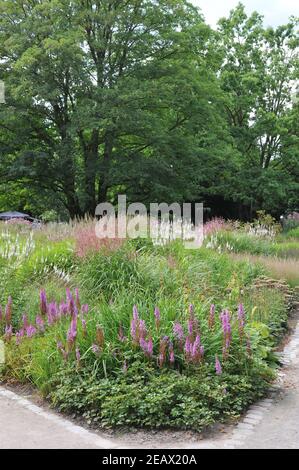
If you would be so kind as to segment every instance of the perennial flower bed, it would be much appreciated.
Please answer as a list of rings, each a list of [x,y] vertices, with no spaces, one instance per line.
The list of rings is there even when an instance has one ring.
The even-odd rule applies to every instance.
[[[123,362],[123,371],[126,372],[130,366],[125,358],[124,350],[129,348],[133,351],[139,351],[144,360],[152,361],[158,368],[168,367],[181,370],[191,364],[200,367],[207,361],[211,361],[211,353],[205,354],[205,338],[202,334],[202,326],[196,317],[193,304],[190,304],[186,323],[174,322],[171,337],[164,335],[160,327],[161,313],[157,305],[153,311],[155,328],[151,331],[147,326],[146,321],[140,317],[137,306],[133,306],[132,318],[130,324],[130,331],[125,331],[120,323],[118,331],[118,345],[105,344],[105,332],[101,325],[96,325],[92,337],[93,341],[85,346],[84,356],[90,352],[99,358],[105,349],[117,359]],[[21,324],[13,329],[13,302],[10,296],[4,310],[0,305],[0,324],[4,339],[7,343],[14,342],[15,346],[20,346],[21,342],[33,340],[35,337],[47,335],[48,331],[59,324],[60,329],[56,329],[57,340],[56,345],[64,361],[75,361],[79,367],[82,355],[80,348],[80,336],[84,338],[87,334],[88,315],[89,309],[88,304],[81,305],[78,288],[72,295],[70,289],[66,289],[66,298],[58,303],[54,301],[48,302],[46,293],[43,288],[40,292],[40,304],[39,311],[30,323],[25,312],[22,316]],[[219,358],[221,354],[222,364],[228,361],[233,338],[237,344],[239,353],[247,357],[251,357],[250,337],[245,331],[245,313],[243,304],[239,304],[236,316],[227,310],[220,311],[219,320],[215,315],[215,305],[212,304],[203,329],[209,331],[209,335],[217,344],[221,338],[222,347],[215,356],[215,374],[222,375],[222,366]],[[60,335],[63,328],[67,328],[65,336]]]
[[[218,254],[209,249],[186,251],[180,242],[172,242],[163,246],[153,246],[149,240],[126,240],[119,244],[106,244],[78,252],[83,227],[79,226],[77,237],[68,232],[65,239],[50,236],[42,231],[30,243],[30,250],[26,248],[26,235],[16,239],[19,247],[14,249],[13,238],[4,237],[0,266],[3,281],[1,285],[0,336],[5,342],[6,363],[0,372],[3,380],[31,383],[59,409],[85,418],[88,422],[103,426],[129,426],[185,428],[199,430],[212,423],[240,415],[246,406],[265,393],[274,376],[275,358],[271,352],[282,333],[287,314],[283,293],[266,285],[256,289],[254,282],[264,271],[246,262],[234,262],[226,254]]]

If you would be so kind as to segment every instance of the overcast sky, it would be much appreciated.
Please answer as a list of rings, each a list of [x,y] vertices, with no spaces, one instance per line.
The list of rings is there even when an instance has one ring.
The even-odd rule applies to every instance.
[[[265,26],[275,26],[286,23],[289,17],[292,15],[299,17],[299,0],[243,0],[242,2],[246,7],[247,14],[255,10],[264,15],[265,19]],[[228,16],[229,11],[239,3],[239,0],[189,0],[193,3],[201,8],[206,20],[211,26],[215,26],[219,18],[224,16]]]

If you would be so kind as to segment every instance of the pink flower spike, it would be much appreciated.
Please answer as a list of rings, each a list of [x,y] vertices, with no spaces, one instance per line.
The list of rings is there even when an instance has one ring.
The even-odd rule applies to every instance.
[[[79,364],[81,357],[81,356],[79,348],[77,346],[76,351],[76,359]]]
[[[12,318],[12,297],[10,296],[9,295],[7,304],[5,308],[5,313],[6,325],[10,326]]]
[[[98,345],[96,344],[92,344],[91,349],[94,354],[98,356],[100,353],[100,349]]]
[[[83,304],[81,308],[81,311],[83,315],[84,315],[88,314],[89,308],[88,304]]]
[[[40,292],[40,309],[41,315],[45,316],[47,312],[47,300],[46,293],[44,289],[43,288]]]
[[[12,329],[12,325],[6,325],[5,330],[5,332],[4,337],[5,341],[9,342],[11,340],[13,332]]]
[[[222,373],[222,369],[221,364],[218,358],[218,356],[215,356],[215,370],[217,375],[221,375]]]
[[[38,329],[42,332],[44,332],[45,328],[44,323],[44,321],[41,316],[37,315],[36,318],[35,322],[37,326]]]

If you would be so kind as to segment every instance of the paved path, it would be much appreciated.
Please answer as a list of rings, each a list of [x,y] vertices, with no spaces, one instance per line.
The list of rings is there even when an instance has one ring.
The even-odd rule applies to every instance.
[[[5,389],[0,386],[0,449],[85,449],[114,448],[116,444],[84,429],[63,418],[60,417],[54,413],[46,411],[28,400]]]
[[[272,391],[272,396],[257,403],[250,408],[241,422],[225,435],[220,435],[194,443],[186,442],[176,442],[175,447],[180,448],[198,449],[203,448],[267,448],[271,449],[280,448],[299,448],[299,322],[291,340],[285,348],[282,357],[285,367],[280,374],[279,378]],[[132,440],[110,440],[74,424],[55,413],[44,410],[27,399],[16,394],[0,386],[0,449],[32,448],[36,449],[43,448],[93,449],[134,448],[154,448],[159,449],[159,439],[150,445],[132,445]],[[163,448],[174,448],[173,441],[171,446],[163,444]]]
[[[284,368],[280,371],[269,398],[263,400],[250,407],[244,418],[241,421],[225,439],[214,438],[200,443],[196,448],[222,448],[245,449],[299,449],[299,322],[298,322],[290,341],[285,347],[281,355],[281,360],[284,364]]]

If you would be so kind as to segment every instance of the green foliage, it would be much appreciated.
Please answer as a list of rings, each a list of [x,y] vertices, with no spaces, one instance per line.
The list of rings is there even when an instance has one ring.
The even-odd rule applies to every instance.
[[[293,228],[285,233],[283,235],[282,239],[292,239],[299,240],[299,227],[295,227],[297,228]]]
[[[218,251],[225,251],[237,253],[247,253],[259,255],[274,256],[289,259],[299,259],[299,244],[297,241],[293,240],[288,241],[285,236],[281,237],[276,240],[268,240],[264,238],[248,234],[242,231],[236,232],[226,231],[222,231],[210,237],[207,246],[214,249],[218,249]]]
[[[220,378],[206,370],[199,370],[194,376],[182,375],[174,371],[162,371],[158,373],[146,366],[135,363],[127,372],[119,377],[99,380],[93,374],[92,370],[77,371],[71,370],[63,370],[54,377],[55,389],[50,395],[51,400],[60,410],[82,415],[91,423],[99,423],[106,426],[132,426],[157,428],[164,427],[200,430],[213,422],[225,419],[230,416],[238,416],[243,409],[264,393],[270,376],[265,375],[260,368],[259,372],[253,369],[245,375],[233,374],[223,374]]]
[[[54,212],[61,219],[93,213],[97,203],[108,200],[115,202],[118,192],[126,193],[129,201],[140,201],[148,204],[154,201],[204,201],[206,205],[235,217],[253,218],[256,210],[263,209],[278,217],[285,210],[298,207],[298,104],[294,99],[293,84],[298,78],[298,56],[297,19],[291,18],[288,24],[275,28],[264,28],[261,15],[254,13],[248,17],[241,3],[226,18],[221,20],[216,32],[207,26],[198,10],[185,0],[173,0],[120,2],[116,0],[94,3],[77,1],[33,2],[0,1],[0,79],[5,82],[6,104],[0,105],[0,209],[22,209],[53,220]]]

